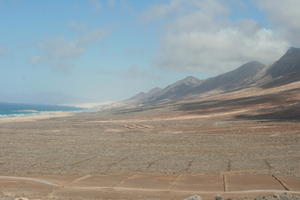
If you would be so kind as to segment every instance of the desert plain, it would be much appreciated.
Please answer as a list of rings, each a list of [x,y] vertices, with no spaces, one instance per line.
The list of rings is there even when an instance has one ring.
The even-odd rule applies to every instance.
[[[248,89],[242,91],[202,97],[200,101],[185,101],[145,107],[128,107],[96,112],[84,112],[70,115],[21,121],[1,121],[0,128],[0,196],[4,199],[12,199],[23,196],[30,199],[183,199],[193,194],[201,194],[202,198],[212,199],[217,193],[229,198],[287,192],[299,195],[300,187],[300,126],[297,108],[294,113],[285,111],[298,106],[298,83],[294,83],[281,88],[266,90],[262,93]]]

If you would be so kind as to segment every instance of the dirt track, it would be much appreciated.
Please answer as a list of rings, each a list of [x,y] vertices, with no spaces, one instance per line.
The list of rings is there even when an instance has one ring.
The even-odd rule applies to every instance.
[[[287,192],[300,195],[300,179],[288,177],[276,177],[265,175],[209,174],[187,175],[168,175],[146,174],[133,174],[131,175],[111,175],[93,176],[89,175],[80,177],[75,175],[61,176],[49,176],[26,178],[28,177],[16,177],[0,176],[0,190],[3,196],[22,196],[28,198],[43,197],[43,199],[49,199],[54,198],[59,199],[78,198],[78,193],[80,193],[80,198],[94,199],[93,195],[98,199],[102,199],[105,194],[110,193],[109,199],[131,199],[131,197],[137,195],[141,199],[180,199],[196,193],[207,198],[211,199],[217,194],[222,194],[222,196],[229,196],[231,197],[278,193],[276,194]]]

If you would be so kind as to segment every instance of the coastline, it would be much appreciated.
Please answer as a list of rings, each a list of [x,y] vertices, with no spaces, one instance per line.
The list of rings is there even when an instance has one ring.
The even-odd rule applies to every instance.
[[[34,115],[25,115],[13,117],[10,117],[0,118],[0,123],[4,123],[21,122],[27,122],[39,120],[44,119],[56,118],[63,117],[71,116],[78,112],[62,111],[54,111],[52,112],[47,112],[41,113]]]

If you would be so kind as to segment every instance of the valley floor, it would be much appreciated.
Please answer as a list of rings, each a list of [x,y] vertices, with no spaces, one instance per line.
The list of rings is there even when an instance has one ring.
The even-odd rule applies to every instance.
[[[265,174],[279,174],[300,177],[300,123],[294,122],[280,122],[274,121],[264,122],[245,120],[233,120],[229,114],[217,115],[184,115],[173,112],[164,112],[160,110],[154,110],[145,115],[143,113],[115,114],[85,113],[76,115],[72,117],[58,118],[30,122],[8,123],[2,123],[0,129],[0,175],[18,175],[22,176],[29,175],[52,174],[108,174],[137,172],[144,173],[181,174],[206,173],[213,173],[231,171],[244,172],[252,171]]]
[[[203,101],[187,101],[152,107],[151,106],[122,109],[106,112],[92,112],[32,121],[0,121],[0,199],[9,199],[14,196],[23,195],[31,198],[50,199],[179,199],[195,193],[200,193],[205,198],[211,199],[217,192],[229,197],[253,196],[265,193],[294,192],[300,191],[300,127],[299,118],[300,114],[299,87],[299,83],[282,88],[266,90],[262,92],[247,89],[238,93],[235,92],[199,98]]]
[[[201,185],[201,178],[195,181],[195,176],[212,177],[216,179],[212,186],[220,187],[212,190],[210,196],[214,193],[226,191],[223,178],[232,179],[240,189],[228,189],[228,191],[238,191],[258,189],[252,187],[254,183],[264,183],[269,186],[265,189],[282,191],[291,190],[300,191],[300,133],[300,123],[288,121],[262,121],[239,119],[233,116],[244,112],[244,109],[223,112],[219,113],[199,114],[157,108],[149,111],[126,111],[111,113],[83,113],[72,116],[34,121],[9,123],[1,123],[0,130],[0,177],[0,195],[16,194],[20,191],[26,195],[26,190],[14,190],[13,187],[27,188],[28,191],[33,191],[29,188],[38,188],[39,192],[47,191],[51,186],[26,180],[8,179],[4,177],[41,177],[47,181],[52,180],[75,181],[79,182],[95,177],[107,176],[113,182],[115,178],[123,189],[122,180],[115,176],[125,176],[123,183],[128,188],[126,181],[131,176],[142,176],[140,180],[132,180],[131,188],[137,188],[128,194],[109,185],[102,184],[104,179],[100,178],[98,184],[88,184],[83,186],[95,187],[100,185],[106,189],[87,197],[91,199],[115,193],[114,199],[125,199],[126,194],[130,200],[134,195],[148,194],[149,199],[158,198],[158,194],[167,199],[173,195],[173,199],[180,199],[188,194],[196,193],[207,186]],[[184,193],[174,190],[150,191],[161,184],[172,182],[180,176],[186,176],[188,184],[179,184],[178,188],[183,187],[185,191],[195,191],[188,193]],[[69,188],[75,195],[85,188],[79,188],[75,191]],[[249,179],[251,188],[242,187]],[[151,189],[148,191],[139,190],[139,187]],[[45,192],[45,197],[51,197],[50,193]],[[70,194],[70,190],[58,190]],[[234,179],[242,174],[240,179]],[[142,185],[148,183],[147,188]],[[270,186],[270,182],[276,186]]]

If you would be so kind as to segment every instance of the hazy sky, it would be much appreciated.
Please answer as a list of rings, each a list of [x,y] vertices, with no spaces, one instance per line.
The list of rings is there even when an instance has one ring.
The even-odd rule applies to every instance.
[[[188,75],[193,75],[199,78],[204,78],[231,70],[249,61],[256,60],[269,64],[273,62],[286,51],[289,46],[300,46],[300,0],[294,0],[53,0],[49,1],[33,0],[0,0],[0,67],[1,71],[0,88],[0,102],[45,103],[49,104],[64,103],[108,101],[125,99],[141,91],[146,91],[157,86],[163,87]]]

